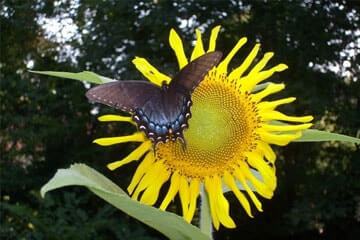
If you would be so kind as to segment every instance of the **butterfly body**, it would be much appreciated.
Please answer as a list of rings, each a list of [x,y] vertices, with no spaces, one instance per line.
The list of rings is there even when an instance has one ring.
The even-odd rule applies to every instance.
[[[164,83],[159,87],[149,82],[128,80],[129,81],[119,81],[102,84],[89,90],[86,94],[90,101],[98,102],[132,114],[133,119],[137,125],[139,130],[144,132],[148,139],[150,139],[155,145],[159,142],[175,141],[179,138],[184,144],[183,132],[188,126],[188,121],[191,116],[190,108],[192,104],[191,97],[192,92],[204,78],[208,71],[220,61],[222,55],[219,51],[206,54],[191,62],[180,71],[172,80],[169,85]]]
[[[162,95],[161,101],[150,101],[146,104],[140,109],[135,109],[133,116],[133,120],[137,123],[139,130],[143,131],[151,141],[156,142],[160,141],[165,142],[170,140],[174,141],[179,138],[183,138],[182,132],[188,125],[188,120],[191,116],[190,112],[191,102],[190,96],[177,96],[174,101],[172,96],[166,92],[162,92],[163,96]]]

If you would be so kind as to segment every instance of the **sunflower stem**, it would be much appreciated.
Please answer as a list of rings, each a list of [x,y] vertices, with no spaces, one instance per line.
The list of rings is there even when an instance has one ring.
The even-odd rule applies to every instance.
[[[212,234],[212,222],[211,218],[210,211],[208,196],[204,188],[204,186],[201,187],[201,191],[200,212],[200,230],[205,234],[212,240],[213,239]]]

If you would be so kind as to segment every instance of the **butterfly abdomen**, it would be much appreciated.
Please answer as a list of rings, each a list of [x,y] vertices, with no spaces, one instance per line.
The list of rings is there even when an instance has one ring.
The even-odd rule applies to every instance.
[[[136,109],[133,115],[133,120],[137,123],[139,130],[144,132],[148,138],[155,144],[161,142],[176,141],[178,138],[184,142],[183,134],[183,130],[188,127],[188,121],[191,116],[190,110],[191,104],[191,100],[187,99],[183,103],[181,107],[181,111],[175,116],[166,116],[167,118],[165,120],[161,118],[156,118],[159,116],[158,112],[164,112],[160,107],[157,112],[152,112],[150,113],[140,109]]]

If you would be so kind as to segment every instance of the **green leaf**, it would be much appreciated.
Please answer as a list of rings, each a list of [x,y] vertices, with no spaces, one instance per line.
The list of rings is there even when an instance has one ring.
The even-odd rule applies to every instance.
[[[358,138],[353,137],[341,134],[334,133],[314,129],[310,129],[303,131],[302,137],[294,141],[299,142],[310,142],[329,141],[342,141],[355,143],[360,144],[360,139]]]
[[[48,191],[67,186],[83,186],[87,188],[98,196],[122,211],[155,229],[161,232],[170,239],[179,240],[187,240],[192,239],[207,240],[210,238],[204,234],[196,227],[186,222],[180,217],[175,214],[159,210],[159,209],[145,205],[131,199],[122,189],[98,172],[84,164],[74,164],[68,169],[60,169],[51,180],[42,187],[41,194],[43,197]]]
[[[116,80],[111,79],[94,73],[89,71],[85,71],[77,73],[67,72],[46,71],[31,71],[29,72],[40,74],[52,76],[57,77],[66,78],[75,80],[84,81],[97,84],[101,84],[109,82],[116,81]]]
[[[257,92],[266,88],[268,85],[273,84],[273,82],[264,82],[266,83],[259,84],[255,86],[252,90],[253,93]]]
[[[342,141],[360,144],[360,139],[358,138],[353,137],[341,134],[328,132],[315,129],[307,129],[302,132],[302,137],[293,141],[298,142],[311,142],[332,141]],[[285,123],[280,121],[271,121],[272,124],[277,125],[289,125]]]
[[[201,188],[201,192],[200,197],[201,195],[200,208],[200,229],[204,234],[208,235],[210,239],[214,239],[212,237],[212,229],[213,231],[212,225],[212,221],[210,209],[210,205],[207,192],[206,193],[205,188],[203,185]]]

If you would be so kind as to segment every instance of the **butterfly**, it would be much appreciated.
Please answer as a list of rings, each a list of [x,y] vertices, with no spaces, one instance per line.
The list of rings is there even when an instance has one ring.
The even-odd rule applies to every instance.
[[[131,114],[138,127],[155,145],[160,142],[176,141],[178,139],[185,143],[183,132],[188,126],[188,121],[191,116],[190,108],[192,104],[191,98],[191,94],[204,78],[209,71],[221,61],[222,53],[218,51],[214,51],[201,56],[189,63],[176,74],[169,84],[163,81],[161,88],[147,81],[133,80],[126,80],[106,83],[95,87],[87,91],[86,96],[90,101],[100,103]]]

